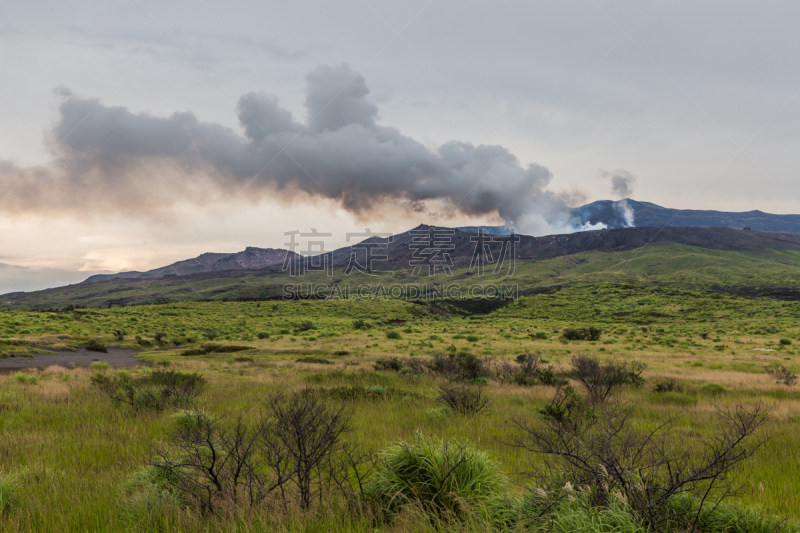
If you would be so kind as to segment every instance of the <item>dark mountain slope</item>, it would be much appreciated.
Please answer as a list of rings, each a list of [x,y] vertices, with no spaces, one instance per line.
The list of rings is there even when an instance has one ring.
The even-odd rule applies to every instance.
[[[726,227],[740,229],[747,227],[760,231],[784,233],[800,233],[800,215],[780,215],[765,213],[761,211],[737,212],[727,212],[708,210],[686,210],[666,208],[652,203],[625,199],[633,214],[633,222],[636,227],[656,227],[675,226],[698,227]],[[606,200],[591,203],[571,210],[571,223],[577,227],[587,224],[603,223],[611,229],[628,227],[624,214],[624,206],[619,202]]]
[[[186,276],[199,273],[244,270],[255,270],[283,264],[288,253],[291,257],[298,255],[293,252],[282,249],[247,247],[244,251],[230,254],[220,253],[205,253],[195,258],[185,260],[163,267],[144,272],[133,271],[114,274],[102,274],[89,277],[82,283],[95,283],[112,279],[158,279],[167,276]]]
[[[783,234],[755,231],[744,231],[721,227],[702,228],[676,227],[659,228],[639,227],[591,231],[541,237],[518,235],[514,250],[517,259],[545,259],[591,251],[609,252],[630,250],[650,245],[681,244],[712,250],[723,250],[741,252],[764,253],[770,250],[800,249],[800,234]],[[456,229],[438,228],[422,225],[412,230],[393,236],[390,240],[374,237],[354,246],[339,249],[331,253],[334,267],[346,267],[353,260],[361,265],[366,265],[366,248],[374,247],[373,258],[379,253],[388,259],[373,259],[372,265],[374,270],[391,270],[414,268],[415,264],[424,264],[423,258],[430,255],[430,248],[440,248],[439,259],[446,253],[450,261],[443,260],[438,263],[456,267],[469,266],[475,256],[477,235]],[[496,261],[503,250],[502,237],[487,236],[485,249],[492,254],[489,263]]]
[[[602,200],[571,209],[569,223],[576,232],[592,225],[603,224],[609,229],[615,229],[631,227],[651,227],[660,228],[670,226],[695,227],[725,227],[737,229],[749,227],[753,230],[782,233],[800,233],[800,215],[780,215],[765,213],[761,211],[739,212],[726,212],[707,210],[688,210],[665,208],[652,203],[628,199],[621,201]],[[463,231],[475,233],[482,228],[487,235],[507,235],[509,230],[504,226],[471,226],[458,228]],[[626,203],[629,210],[626,216]]]

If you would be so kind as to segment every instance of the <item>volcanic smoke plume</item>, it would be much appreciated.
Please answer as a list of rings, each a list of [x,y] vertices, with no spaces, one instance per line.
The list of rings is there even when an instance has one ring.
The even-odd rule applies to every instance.
[[[614,203],[614,208],[620,215],[624,221],[626,227],[635,227],[634,218],[634,212],[627,200],[632,194],[636,179],[631,173],[623,169],[619,169],[612,171],[607,171],[600,168],[599,177],[611,180],[611,193],[620,200]]]
[[[355,215],[369,215],[386,202],[420,210],[425,203],[469,215],[498,214],[510,225],[531,217],[550,222],[564,219],[570,196],[546,190],[553,176],[546,167],[534,163],[524,167],[506,147],[449,141],[433,152],[394,128],[377,124],[378,108],[368,100],[369,91],[363,77],[344,65],[321,67],[307,75],[306,123],[299,122],[270,94],[255,92],[244,94],[238,101],[237,113],[242,133],[216,123],[202,122],[192,112],[177,112],[165,118],[130,111],[125,107],[108,107],[96,99],[78,97],[65,90],[61,92],[60,118],[46,136],[48,148],[56,147],[54,162],[40,168],[23,168],[9,162],[0,162],[0,188],[3,196],[16,187],[0,208],[1,215],[38,214],[63,214],[85,216],[106,201],[119,213],[130,216],[144,216],[172,209],[179,205],[204,205],[229,199],[248,187],[242,196],[253,202],[294,198],[300,193],[333,199]]]

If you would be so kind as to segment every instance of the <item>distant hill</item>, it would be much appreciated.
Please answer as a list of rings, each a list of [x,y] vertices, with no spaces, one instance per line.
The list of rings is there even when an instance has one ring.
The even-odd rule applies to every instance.
[[[651,203],[626,199],[621,201],[602,200],[571,209],[569,223],[576,230],[586,227],[595,227],[599,224],[603,224],[609,229],[632,227],[651,227],[660,228],[668,226],[699,227],[725,227],[739,229],[746,227],[759,231],[782,233],[800,233],[800,215],[780,215],[765,213],[761,211],[737,212],[727,212],[708,210],[691,210],[667,208]],[[501,235],[509,233],[505,226],[483,226],[484,232],[489,235]],[[477,232],[482,226],[461,227],[462,231]]]
[[[610,229],[540,237],[518,235],[513,250],[515,271],[510,279],[506,271],[492,272],[501,260],[503,242],[488,240],[479,244],[477,234],[454,229],[421,226],[384,240],[378,237],[316,257],[316,263],[330,265],[330,270],[321,272],[306,268],[299,255],[289,255],[295,275],[283,269],[287,251],[249,249],[235,254],[209,254],[144,273],[124,273],[117,277],[93,278],[85,283],[27,293],[19,292],[0,296],[0,308],[55,309],[72,305],[88,307],[222,299],[281,299],[288,285],[317,285],[351,287],[388,283],[440,284],[515,283],[523,291],[575,283],[641,283],[731,291],[751,295],[770,295],[789,298],[800,296],[800,234],[740,230],[722,227],[701,228],[683,227]],[[472,266],[476,250],[485,250],[486,277],[480,277]],[[351,267],[366,265],[368,256],[373,258],[372,270],[391,272],[382,278]],[[427,276],[426,261],[436,264],[434,279]]]
[[[149,280],[162,278],[166,276],[184,276],[198,273],[260,269],[283,264],[287,256],[292,257],[298,254],[282,249],[248,247],[243,251],[229,254],[223,253],[205,253],[195,258],[180,261],[167,266],[143,272],[131,271],[114,274],[102,274],[89,277],[83,283],[87,284],[116,279],[145,279]]]

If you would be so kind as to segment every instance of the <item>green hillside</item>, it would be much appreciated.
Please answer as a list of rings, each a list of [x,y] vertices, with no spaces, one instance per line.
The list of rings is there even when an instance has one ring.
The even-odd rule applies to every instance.
[[[410,270],[398,270],[391,276],[372,276],[355,273],[347,275],[341,270],[334,270],[332,278],[320,273],[310,273],[301,277],[291,277],[283,273],[248,273],[222,277],[199,275],[152,280],[116,280],[91,284],[80,284],[28,293],[14,293],[0,297],[0,306],[4,308],[29,309],[63,308],[68,306],[103,307],[110,305],[135,305],[153,303],[234,299],[279,299],[288,294],[307,295],[309,283],[319,288],[318,293],[323,296],[347,296],[374,293],[377,287],[397,284],[421,286],[458,286],[465,294],[472,285],[502,284],[517,286],[520,292],[546,287],[578,284],[617,283],[671,286],[692,289],[710,289],[751,294],[785,292],[791,293],[800,290],[800,252],[788,250],[770,252],[765,254],[712,250],[692,246],[673,244],[646,247],[620,252],[586,252],[544,260],[518,260],[512,276],[506,271],[495,274],[488,270],[482,278],[466,268],[454,269],[451,276],[444,275],[413,277]]]

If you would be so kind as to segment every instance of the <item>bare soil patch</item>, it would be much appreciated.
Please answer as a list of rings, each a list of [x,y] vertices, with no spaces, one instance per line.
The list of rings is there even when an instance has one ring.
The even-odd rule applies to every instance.
[[[8,370],[32,368],[45,368],[51,365],[57,365],[68,368],[76,366],[87,367],[94,361],[106,362],[115,368],[127,368],[139,366],[142,362],[133,356],[141,352],[140,351],[129,349],[109,347],[107,353],[90,351],[83,349],[75,351],[60,351],[53,354],[39,354],[32,357],[16,357],[0,358],[0,370]]]

